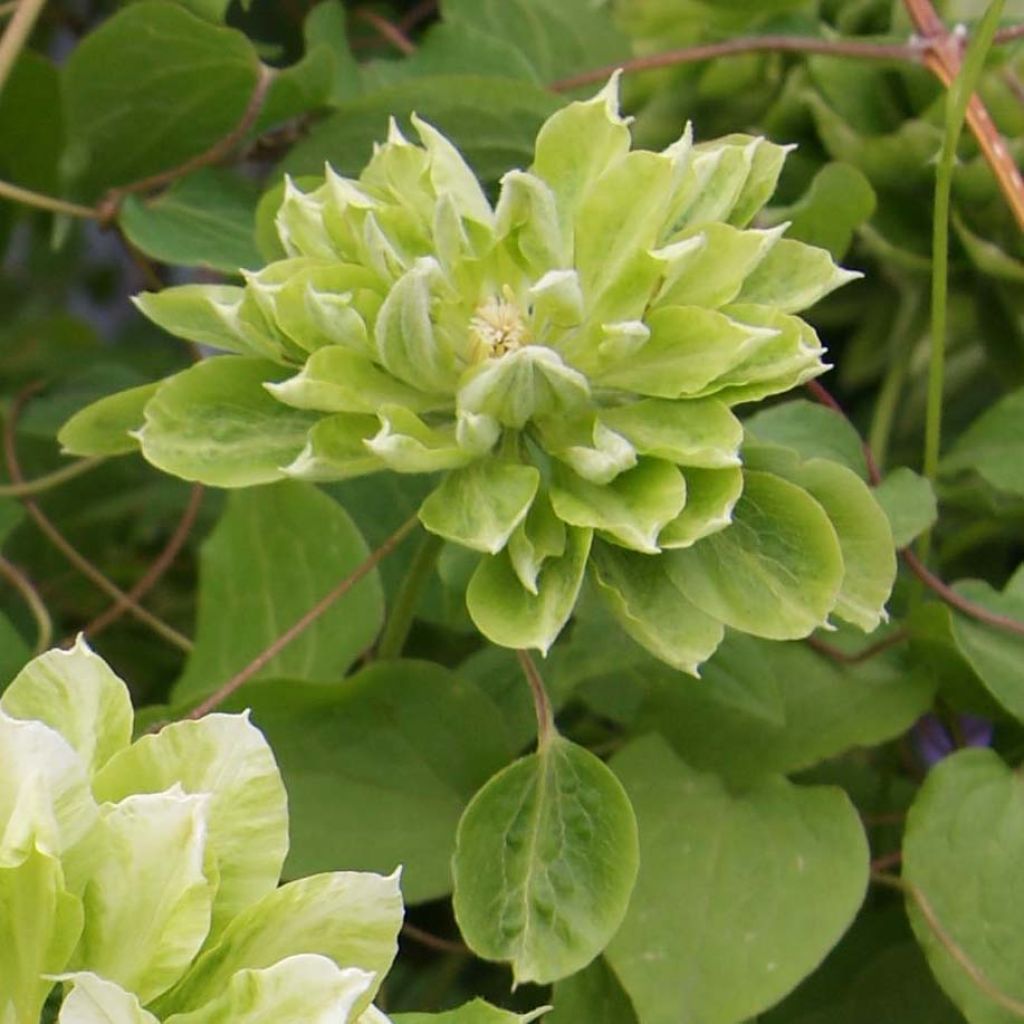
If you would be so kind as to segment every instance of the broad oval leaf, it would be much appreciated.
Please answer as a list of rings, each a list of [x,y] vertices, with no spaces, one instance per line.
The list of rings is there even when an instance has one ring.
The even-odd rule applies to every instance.
[[[537,750],[495,775],[473,799],[460,822],[453,864],[455,915],[468,945],[485,959],[510,961],[516,982],[546,983],[568,976],[594,960],[615,933],[625,912],[637,872],[637,832],[632,809],[620,784],[604,764],[590,752],[556,735]]]
[[[626,919],[606,954],[644,1024],[678,1024],[683,1020],[714,1024],[740,1024],[775,1003],[819,964],[856,916],[868,882],[868,849],[858,814],[843,791],[827,787],[798,787],[779,777],[766,779],[741,792],[732,792],[715,776],[695,771],[677,759],[659,738],[635,740],[611,762],[636,808],[640,838],[641,871]]]

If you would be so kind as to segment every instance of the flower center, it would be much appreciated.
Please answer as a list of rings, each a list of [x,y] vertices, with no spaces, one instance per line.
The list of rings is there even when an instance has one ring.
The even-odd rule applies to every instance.
[[[470,329],[474,337],[479,358],[496,358],[517,350],[531,342],[529,327],[525,322],[520,308],[510,287],[506,284],[502,290],[502,297],[492,297],[478,307],[470,321]]]

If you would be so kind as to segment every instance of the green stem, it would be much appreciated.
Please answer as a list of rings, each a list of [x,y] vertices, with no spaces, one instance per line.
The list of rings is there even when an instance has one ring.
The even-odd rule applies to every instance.
[[[2,93],[7,80],[20,53],[24,46],[45,3],[45,0],[20,0],[0,41],[0,93]]]
[[[32,496],[52,489],[96,467],[106,460],[102,457],[96,456],[82,459],[32,480],[19,483],[0,485],[0,498],[7,497],[20,498]]]
[[[34,652],[37,655],[41,654],[51,646],[53,635],[53,624],[47,608],[29,579],[22,571],[2,557],[0,557],[0,576],[4,577],[21,595],[35,620],[37,631],[37,640]]]
[[[538,751],[544,751],[557,735],[552,708],[542,679],[528,651],[520,649],[516,653],[530,688],[534,703],[538,732]]]
[[[4,181],[0,181],[0,197],[9,199],[20,204],[84,219],[101,220],[101,214],[95,209],[32,191]]]
[[[377,657],[383,660],[398,658],[404,649],[423,591],[431,576],[443,545],[443,538],[428,532],[416,552],[395,598],[394,604],[378,644]]]

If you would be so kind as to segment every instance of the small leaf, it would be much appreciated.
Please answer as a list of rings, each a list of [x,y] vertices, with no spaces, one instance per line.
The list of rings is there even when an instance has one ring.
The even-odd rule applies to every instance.
[[[546,654],[571,615],[581,586],[592,539],[592,530],[570,528],[567,532],[565,554],[546,560],[536,580],[536,591],[532,592],[523,586],[512,564],[508,550],[483,559],[471,578],[466,595],[467,608],[477,628],[494,643],[511,648],[535,648]]]
[[[546,1019],[547,1024],[580,1024],[583,1020],[590,1024],[640,1024],[627,994],[604,958],[599,958],[583,970],[557,983],[553,994],[554,1010]]]
[[[687,548],[668,554],[671,576],[685,596],[700,609],[731,627],[771,639],[799,639],[824,623],[838,596],[845,570],[837,536],[823,508],[802,489],[770,474],[746,471],[744,490],[734,510],[732,526]]]
[[[254,240],[256,189],[244,179],[231,173],[207,168],[179,180],[154,200],[148,202],[129,195],[120,210],[117,222],[131,243],[148,256],[158,261],[185,266],[207,267],[235,275],[240,268],[257,268],[263,263]]]
[[[624,791],[601,761],[586,750],[555,735],[534,754],[522,759],[493,777],[473,799],[460,822],[453,865],[455,914],[465,939],[478,955],[490,960],[510,960],[516,984],[527,981],[546,983],[568,976],[588,964],[607,944],[622,920],[637,871],[636,825]]]
[[[939,763],[929,774],[908,815],[903,850],[903,878],[913,887],[906,901],[913,929],[941,986],[972,1024],[1009,1024],[1024,1015],[1024,985],[1019,967],[1022,950],[1020,923],[1024,902],[1017,880],[1024,849],[1024,808],[1019,777],[992,750],[962,750]]]
[[[843,791],[828,787],[798,787],[776,776],[735,794],[714,776],[694,771],[676,758],[659,739],[649,738],[632,742],[611,762],[638,812],[641,870],[625,921],[609,947],[607,957],[644,1024],[677,1024],[682,1020],[699,1020],[704,1024],[738,1024],[768,1008],[813,971],[851,923],[863,900],[868,880],[868,849],[859,817]]]
[[[999,490],[1016,495],[1024,495],[1024,435],[1021,430],[1021,424],[1024,420],[1024,387],[1009,394],[980,416],[959,438],[943,461],[941,467],[943,474],[967,469],[976,472],[992,486]]]
[[[886,476],[874,491],[875,497],[888,517],[896,549],[904,548],[936,522],[938,513],[935,493],[930,482],[907,467],[898,467]]]
[[[252,358],[223,356],[203,361],[163,382],[145,408],[145,424],[138,436],[144,457],[159,469],[183,478],[221,487],[244,487],[279,479],[284,475],[283,468],[293,461],[305,445],[306,435],[318,418],[311,413],[287,408],[268,394],[263,385],[285,376],[281,366]]]

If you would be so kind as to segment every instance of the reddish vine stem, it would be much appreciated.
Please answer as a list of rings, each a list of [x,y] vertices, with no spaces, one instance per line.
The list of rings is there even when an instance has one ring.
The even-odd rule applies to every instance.
[[[538,736],[538,750],[542,750],[549,744],[556,734],[553,711],[542,679],[529,653],[525,650],[519,649],[516,653],[532,694],[537,722]]]
[[[1004,44],[1024,39],[1024,24],[1009,26],[996,32],[994,39],[996,44]]]
[[[805,383],[807,389],[819,403],[834,411],[849,423],[849,418],[842,406],[828,390],[818,380],[812,380]],[[869,480],[874,487],[881,483],[882,475],[870,445],[862,439],[861,444],[866,464]]]
[[[190,719],[198,719],[217,708],[242,686],[260,672],[263,668],[366,576],[386,557],[396,549],[418,524],[418,517],[414,514],[374,551],[350,574],[330,591],[248,664],[197,706],[186,717]]]
[[[417,47],[401,28],[375,12],[361,7],[356,12],[356,16],[373,27],[382,38],[391,44],[404,55],[411,55],[416,52]]]
[[[470,955],[471,951],[465,944],[456,940],[452,940],[437,936],[406,921],[402,925],[401,934],[419,944],[436,952],[451,953],[462,955]]]
[[[171,566],[186,542],[195,523],[205,492],[204,486],[196,484],[192,488],[188,503],[175,529],[164,548],[150,566],[146,572],[127,592],[125,596],[129,601],[137,603],[157,584]],[[125,601],[116,601],[83,628],[82,632],[87,636],[93,637],[101,633],[121,617],[130,607]]]
[[[437,0],[422,0],[404,15],[399,23],[401,30],[406,33],[411,31],[437,11],[438,5]]]
[[[0,576],[4,577],[12,587],[18,591],[31,613],[36,624],[37,638],[34,652],[37,656],[48,649],[52,641],[53,631],[52,621],[44,603],[27,575],[11,562],[0,556]]]
[[[873,872],[881,872],[893,867],[898,866],[902,860],[902,850],[896,850],[879,856],[871,860],[869,869]]]
[[[924,61],[925,46],[916,40],[905,43],[877,43],[860,40],[832,40],[807,36],[777,35],[758,36],[738,38],[693,46],[636,58],[586,71],[551,83],[548,87],[556,92],[572,90],[580,86],[603,83],[618,69],[627,74],[711,60],[722,57],[758,53],[799,53],[829,55],[839,57],[920,63]]]
[[[817,652],[839,663],[850,665],[860,664],[909,639],[909,632],[903,628],[893,632],[876,642],[858,652],[850,653],[842,650],[814,636],[806,637],[806,643]]]
[[[913,551],[908,548],[900,552],[904,562],[917,578],[947,604],[970,617],[1004,631],[1020,636],[1024,636],[1024,623],[1007,616],[992,611],[962,596],[927,568]]]
[[[124,603],[127,611],[167,641],[182,650],[190,652],[192,645],[191,640],[132,600],[74,547],[45,514],[35,501],[27,497],[21,499],[22,506],[41,532],[50,542],[80,573],[117,602]],[[15,484],[24,483],[24,478],[17,455],[15,436],[15,427],[21,410],[31,394],[37,389],[39,385],[31,385],[16,396],[4,425],[3,438],[5,459],[9,475]]]
[[[175,167],[110,190],[99,203],[96,208],[102,223],[110,223],[116,216],[122,201],[126,195],[150,192],[171,184],[180,178],[197,170],[220,162],[230,155],[249,133],[259,117],[275,75],[274,70],[260,63],[257,81],[243,114],[233,129],[203,152],[192,157]]]

